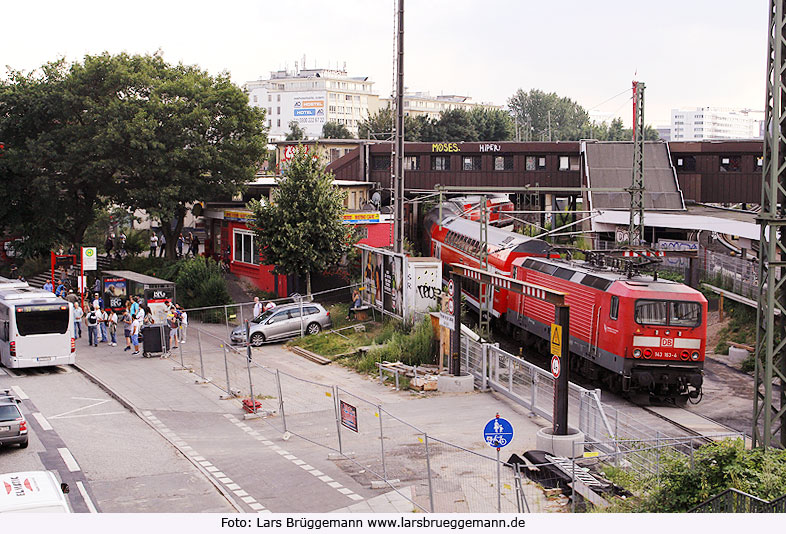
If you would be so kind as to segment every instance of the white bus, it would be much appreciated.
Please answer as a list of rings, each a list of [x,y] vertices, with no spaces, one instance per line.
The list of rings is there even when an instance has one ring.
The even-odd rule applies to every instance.
[[[7,368],[19,368],[75,364],[75,342],[73,328],[73,312],[68,302],[57,297],[51,292],[29,287],[26,283],[0,278],[0,363]]]

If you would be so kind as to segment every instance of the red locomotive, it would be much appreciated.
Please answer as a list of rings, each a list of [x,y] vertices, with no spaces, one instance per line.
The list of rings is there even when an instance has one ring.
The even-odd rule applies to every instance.
[[[513,223],[513,219],[510,214],[514,209],[514,205],[509,199],[508,195],[494,195],[486,198],[486,211],[489,224],[495,226],[505,226]],[[479,221],[481,216],[481,205],[482,197],[475,195],[459,197],[450,199],[449,202],[456,204],[462,209],[460,216],[473,221]]]
[[[424,251],[434,257],[441,259],[445,270],[442,277],[447,280],[447,266],[453,262],[478,268],[481,266],[481,257],[480,224],[461,217],[460,206],[451,202],[443,203],[443,221],[439,225],[439,208],[432,209],[425,218]],[[533,256],[545,257],[549,255],[550,245],[542,240],[503,230],[490,226],[488,230],[487,255],[489,268],[492,272],[509,277],[514,259]],[[507,310],[508,291],[496,290],[494,296],[493,317],[504,317]],[[468,304],[477,311],[479,290],[479,285],[468,280],[464,284],[464,291]]]
[[[622,392],[634,397],[647,396],[656,400],[672,399],[679,403],[700,396],[706,340],[707,301],[701,293],[683,284],[646,276],[629,276],[611,270],[591,267],[582,262],[547,259],[518,258],[513,261],[512,276],[517,279],[567,293],[566,301],[570,306],[570,344],[572,368],[588,378],[602,381],[610,390]],[[546,345],[555,312],[553,305],[511,292],[508,299],[507,322],[523,342]]]

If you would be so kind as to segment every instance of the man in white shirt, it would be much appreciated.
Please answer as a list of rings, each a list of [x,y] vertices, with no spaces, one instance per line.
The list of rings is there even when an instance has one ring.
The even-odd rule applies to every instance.
[[[131,325],[131,342],[134,347],[133,355],[139,354],[139,334],[141,326],[141,322],[136,316]]]
[[[253,318],[255,318],[259,316],[262,312],[263,306],[262,308],[262,304],[260,301],[259,297],[254,297]]]

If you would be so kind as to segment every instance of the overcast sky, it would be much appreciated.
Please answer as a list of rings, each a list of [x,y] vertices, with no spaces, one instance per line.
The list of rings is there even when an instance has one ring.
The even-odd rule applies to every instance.
[[[405,83],[410,90],[469,95],[475,100],[503,104],[519,88],[537,88],[573,98],[589,110],[630,87],[633,76],[646,83],[645,118],[649,124],[667,123],[671,107],[712,106],[763,110],[768,0],[657,0],[648,2],[625,0],[406,0],[405,39]],[[389,95],[393,74],[393,24],[395,0],[176,1],[95,2],[78,0],[50,2],[3,2],[0,24],[0,64],[27,71],[60,57],[78,61],[86,54],[108,52],[152,53],[161,48],[167,61],[196,64],[213,73],[227,70],[237,84],[267,76],[271,70],[293,66],[305,54],[308,68],[346,65],[351,76],[370,76],[379,95]],[[628,92],[601,105],[598,110],[619,115],[629,124]]]

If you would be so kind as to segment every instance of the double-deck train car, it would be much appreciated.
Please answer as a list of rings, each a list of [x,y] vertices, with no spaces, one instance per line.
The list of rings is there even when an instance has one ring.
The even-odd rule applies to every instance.
[[[514,223],[510,213],[514,210],[514,205],[507,195],[494,195],[486,197],[486,211],[489,224],[495,226],[504,226]],[[462,209],[461,216],[472,221],[479,221],[481,216],[481,207],[482,197],[478,195],[471,195],[469,196],[457,197],[453,198],[448,201],[457,205]]]
[[[513,262],[511,277],[567,293],[566,301],[570,308],[570,345],[572,367],[581,374],[604,383],[613,391],[624,392],[633,396],[647,395],[655,399],[671,399],[680,402],[699,397],[703,380],[702,373],[706,344],[707,301],[701,293],[683,284],[646,276],[629,277],[618,272],[590,267],[582,262],[531,258],[516,258]],[[516,336],[529,343],[538,343],[545,347],[555,315],[554,306],[534,298],[509,292],[506,320]]]
[[[443,206],[443,221],[439,224],[439,209],[435,208],[428,213],[425,219],[425,240],[423,244],[424,252],[443,261],[443,279],[447,280],[449,263],[457,263],[480,268],[481,262],[482,243],[480,239],[480,224],[458,216],[456,205],[446,202]],[[492,272],[509,277],[514,259],[533,256],[540,257],[548,257],[550,246],[544,241],[490,226],[488,230],[487,255],[489,268]],[[508,291],[496,290],[494,296],[493,316],[498,318],[505,315],[507,309]],[[478,284],[466,280],[464,284],[464,291],[468,304],[477,311],[479,290]]]

